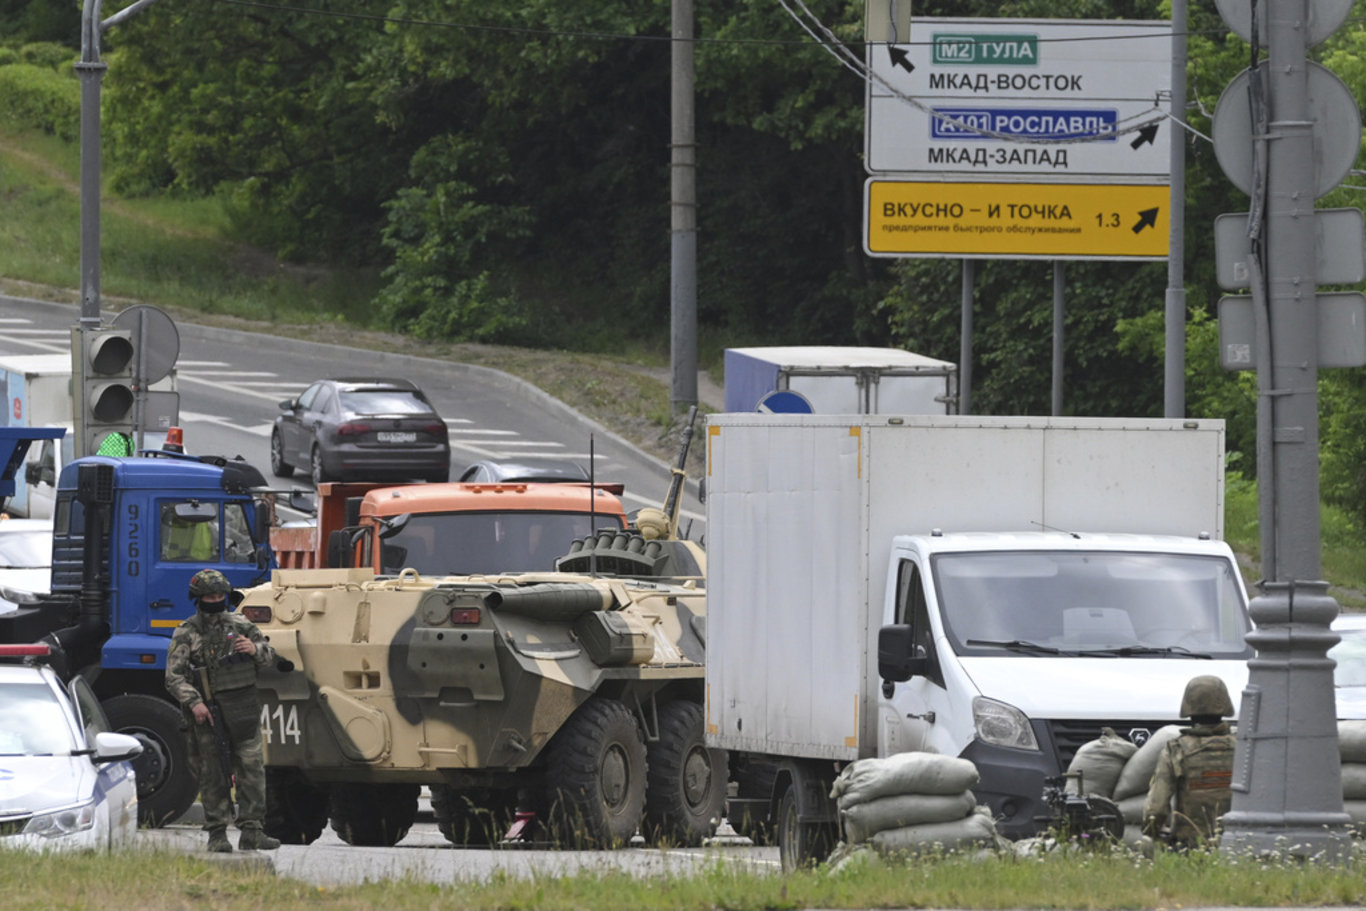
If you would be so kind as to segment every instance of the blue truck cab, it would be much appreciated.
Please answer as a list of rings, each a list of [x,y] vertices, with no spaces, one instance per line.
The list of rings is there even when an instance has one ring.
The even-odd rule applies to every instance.
[[[181,711],[163,687],[169,641],[176,628],[195,611],[187,593],[190,577],[203,568],[219,569],[238,589],[265,582],[276,563],[268,541],[270,509],[262,494],[267,482],[258,470],[244,461],[163,451],[150,451],[126,458],[90,456],[65,465],[59,477],[54,518],[51,593],[36,605],[0,616],[0,642],[49,642],[60,652],[67,674],[85,676],[101,701],[113,729],[138,736],[145,746],[136,766],[142,824],[161,825],[182,815],[196,799],[197,782],[188,762]]]

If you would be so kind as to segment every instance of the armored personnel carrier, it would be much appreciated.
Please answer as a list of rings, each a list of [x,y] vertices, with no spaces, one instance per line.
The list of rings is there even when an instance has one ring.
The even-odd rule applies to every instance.
[[[503,837],[518,810],[535,814],[544,834],[573,847],[609,847],[629,841],[638,829],[654,842],[694,845],[712,833],[722,814],[727,778],[725,753],[705,748],[703,727],[704,593],[697,585],[560,573],[428,578],[408,569],[396,578],[375,577],[369,569],[276,570],[271,583],[251,590],[238,609],[260,626],[291,670],[272,669],[260,675],[270,808],[267,830],[291,843],[311,843],[328,819],[339,836],[352,845],[394,845],[414,823],[420,786],[429,786],[438,826],[453,844],[489,844]]]

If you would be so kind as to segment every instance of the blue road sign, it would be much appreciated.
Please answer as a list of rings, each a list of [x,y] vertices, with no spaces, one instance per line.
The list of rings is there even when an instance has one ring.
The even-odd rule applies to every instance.
[[[813,414],[813,408],[810,402],[801,394],[793,391],[782,390],[768,393],[759,402],[756,408],[757,413]]]

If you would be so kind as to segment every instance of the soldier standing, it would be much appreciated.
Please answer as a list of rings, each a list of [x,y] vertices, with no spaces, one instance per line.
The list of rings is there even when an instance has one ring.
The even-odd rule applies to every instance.
[[[246,850],[279,848],[280,842],[264,833],[265,777],[260,721],[260,701],[256,686],[257,669],[276,657],[260,630],[245,617],[227,610],[233,589],[224,574],[207,568],[190,579],[189,594],[198,611],[177,628],[171,640],[166,669],[166,687],[185,713],[191,766],[198,778],[210,852],[230,853],[232,849],[225,830],[233,817],[228,775],[235,774],[236,791],[240,807],[236,822],[240,832],[239,849]],[[226,737],[232,769],[226,771],[220,761],[220,737]],[[210,702],[216,702],[219,712],[211,711]]]
[[[1145,833],[1155,838],[1163,838],[1174,847],[1189,848],[1209,842],[1213,837],[1220,817],[1229,810],[1231,803],[1231,782],[1235,743],[1230,725],[1222,719],[1233,714],[1233,707],[1227,688],[1221,679],[1212,675],[1200,675],[1189,680],[1184,693],[1180,713],[1192,720],[1192,726],[1181,730],[1180,736],[1166,744],[1153,774],[1143,812]]]

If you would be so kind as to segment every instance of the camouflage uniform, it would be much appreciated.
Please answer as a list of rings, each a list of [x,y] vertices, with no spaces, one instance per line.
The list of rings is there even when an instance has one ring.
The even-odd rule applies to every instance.
[[[1168,842],[1177,847],[1196,847],[1213,840],[1219,819],[1230,809],[1235,740],[1229,724],[1217,719],[1232,712],[1232,706],[1222,680],[1206,675],[1193,678],[1188,685],[1181,714],[1197,722],[1164,747],[1150,783],[1143,811],[1144,831],[1155,838],[1170,818]]]
[[[237,827],[256,841],[261,832],[265,813],[265,777],[260,721],[260,700],[255,685],[256,669],[274,660],[276,655],[258,628],[241,614],[197,612],[175,630],[167,657],[166,686],[185,714],[191,767],[198,777],[206,831],[222,833],[231,819],[230,798],[220,766],[214,728],[208,723],[197,723],[192,713],[196,704],[205,702],[199,668],[206,667],[210,687],[221,708],[232,748],[236,790],[239,806]],[[255,656],[233,653],[229,634],[248,637],[256,646]]]

